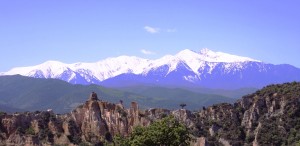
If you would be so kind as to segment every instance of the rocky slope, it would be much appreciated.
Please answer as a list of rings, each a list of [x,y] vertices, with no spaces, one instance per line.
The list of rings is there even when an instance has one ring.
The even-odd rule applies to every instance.
[[[59,144],[57,145],[71,144],[78,145],[76,144],[87,143],[99,145],[106,141],[111,143],[113,135],[121,135],[126,136],[132,131],[133,127],[138,125],[147,126],[155,118],[160,118],[160,115],[156,115],[157,110],[162,114],[163,112],[166,116],[170,111],[154,109],[141,112],[139,111],[138,104],[134,102],[131,103],[131,107],[129,109],[125,109],[122,103],[114,104],[98,100],[96,93],[92,93],[88,101],[73,110],[70,114],[60,115],[55,114],[50,110],[47,111],[30,113],[31,112],[21,113],[16,113],[12,115],[8,115],[2,112],[0,118],[1,119],[0,128],[0,145],[48,145]]]
[[[300,83],[293,82],[279,85],[270,85],[255,93],[245,96],[233,105],[229,104],[220,104],[209,107],[196,114],[198,116],[195,120],[196,130],[194,130],[194,134],[200,137],[205,137],[208,143],[230,145],[296,145],[296,143],[300,144]]]
[[[47,111],[30,113],[16,113],[12,115],[1,113],[0,120],[0,145],[66,145],[64,144],[73,145],[88,144],[99,145],[113,143],[113,138],[116,134],[125,136],[130,134],[134,127],[138,125],[145,126],[156,120],[169,115],[173,115],[177,119],[186,125],[190,130],[193,137],[192,145],[198,146],[207,145],[295,145],[300,144],[300,83],[293,82],[279,85],[270,85],[252,94],[245,96],[241,99],[232,105],[227,103],[219,104],[208,107],[203,107],[197,112],[193,112],[183,109],[172,111],[165,109],[154,109],[140,110],[136,102],[132,102],[129,109],[125,109],[122,102],[116,104],[103,101],[97,97],[97,94],[93,93],[85,103],[79,106],[70,113],[63,115],[56,115],[51,110]]]

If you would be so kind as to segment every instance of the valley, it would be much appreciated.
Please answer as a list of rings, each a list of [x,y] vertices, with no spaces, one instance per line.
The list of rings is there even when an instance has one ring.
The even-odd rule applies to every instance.
[[[152,108],[160,108],[177,109],[181,103],[187,104],[187,109],[194,110],[198,110],[204,106],[208,106],[214,104],[224,102],[232,103],[237,99],[235,98],[228,97],[224,94],[236,92],[237,91],[224,90],[220,90],[220,94],[215,94],[217,90],[204,90],[206,93],[191,91],[191,90],[175,88],[155,87],[147,86],[119,88],[109,88],[97,85],[75,85],[56,79],[44,79],[28,77],[24,77],[19,75],[15,75],[11,76],[0,76],[0,96],[1,100],[0,109],[7,112],[26,111],[31,111],[52,109],[57,113],[65,113],[69,112],[78,105],[82,103],[86,100],[86,93],[96,92],[100,94],[100,99],[114,103],[119,103],[120,99],[124,101],[124,105],[128,107],[131,101],[138,102],[141,109]],[[242,97],[242,93],[251,93],[252,90],[247,90],[238,94]]]

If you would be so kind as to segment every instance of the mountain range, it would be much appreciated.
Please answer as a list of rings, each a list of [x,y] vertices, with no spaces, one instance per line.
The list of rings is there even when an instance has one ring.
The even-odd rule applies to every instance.
[[[197,89],[197,92],[191,90],[175,88],[156,87],[144,86],[120,88],[119,89],[109,88],[93,84],[94,85],[84,85],[72,84],[56,79],[46,79],[27,77],[16,75],[12,75],[10,76],[0,76],[0,111],[10,112],[43,110],[52,109],[58,113],[63,113],[70,112],[70,110],[86,101],[88,93],[97,92],[100,100],[104,100],[113,103],[119,103],[120,100],[124,101],[124,106],[128,107],[131,101],[139,102],[141,109],[157,107],[158,108],[165,108],[174,109],[178,108],[181,103],[184,103],[188,106],[185,108],[192,110],[198,110],[204,106],[208,106],[216,103],[227,102],[232,103],[237,99],[229,97],[240,97],[244,94],[252,93],[254,89],[242,90],[215,90]]]
[[[118,87],[142,85],[154,85],[172,87],[201,87],[210,88],[231,89],[246,88],[251,87],[256,88],[260,88],[266,85],[271,84],[295,81],[300,81],[300,69],[288,64],[284,64],[276,65],[267,63],[246,57],[237,56],[221,52],[215,52],[208,49],[203,49],[199,52],[186,49],[174,55],[167,55],[161,58],[154,60],[145,59],[132,56],[121,56],[114,58],[109,58],[93,63],[80,63],[67,64],[56,61],[48,61],[39,65],[27,67],[17,67],[5,72],[0,73],[0,75],[14,75],[19,74],[25,76],[37,78],[53,78],[63,80],[73,84],[96,84],[111,87]]]

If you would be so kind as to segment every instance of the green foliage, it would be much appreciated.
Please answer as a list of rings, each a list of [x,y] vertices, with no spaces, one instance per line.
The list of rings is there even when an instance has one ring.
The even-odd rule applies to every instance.
[[[289,83],[279,84],[273,85],[269,85],[260,90],[256,92],[257,95],[262,96],[271,96],[275,93],[286,96],[288,98],[295,97],[299,97],[300,95],[300,91],[299,93],[300,87],[300,83],[298,82],[293,82]]]
[[[34,131],[33,127],[30,126],[29,128],[25,130],[25,134],[28,135],[35,135],[35,131]]]
[[[292,145],[296,143],[296,145],[299,141],[300,143],[300,132],[294,128],[292,128],[289,133],[288,140],[287,138],[287,143],[288,145]]]
[[[185,146],[189,145],[189,141],[191,140],[188,129],[182,124],[173,117],[169,116],[158,121],[156,121],[149,126],[147,127],[140,127],[142,126],[135,127],[130,137],[126,138],[118,136],[115,139],[116,144],[122,146],[157,146],[161,145],[170,146]]]
[[[7,114],[6,113],[2,111],[0,111],[0,116]]]
[[[162,87],[154,86],[156,87],[148,86],[135,86],[131,87],[121,88],[121,90],[128,92],[133,93],[147,97],[140,101],[136,101],[141,105],[146,105],[146,107],[155,107],[171,109],[178,109],[178,105],[182,103],[186,104],[187,106],[188,104],[187,109],[192,110],[199,110],[199,107],[205,106],[209,106],[213,104],[225,102],[230,103],[234,102],[237,99],[231,98],[230,98],[221,94],[215,94],[215,92],[209,92],[205,93],[197,92],[199,90],[193,90],[178,88],[172,88]]]
[[[191,91],[195,93],[199,93],[203,95],[201,96],[214,95],[219,95],[225,97],[235,98],[239,98],[243,96],[254,92],[258,90],[255,88],[243,88],[232,90],[218,89],[214,89],[199,87],[194,86],[193,88],[170,88],[166,87],[148,86],[139,85],[137,86],[126,87],[118,88],[121,90],[139,94],[143,94],[150,95],[155,94],[156,96],[165,95],[161,93],[167,93],[167,96],[174,97],[174,96],[183,97],[184,94],[178,94],[174,93],[174,90],[178,90],[177,93],[183,93],[181,92],[188,93],[188,91]]]
[[[300,139],[296,144],[296,146],[300,146]]]
[[[269,98],[269,99],[274,101],[278,100],[284,100],[284,107],[280,107],[279,105],[275,106],[275,109],[283,108],[283,114],[271,117],[266,117],[268,116],[263,115],[267,111],[260,112],[260,122],[263,124],[258,132],[257,140],[260,145],[295,145],[300,139],[300,93],[300,83],[296,82],[291,83],[287,83],[274,85],[270,85],[255,93],[259,98],[255,100],[261,100],[265,98]],[[281,102],[283,101],[276,101]]]
[[[129,146],[129,138],[126,138],[122,136],[118,135],[117,134],[114,138],[114,141],[117,146]]]

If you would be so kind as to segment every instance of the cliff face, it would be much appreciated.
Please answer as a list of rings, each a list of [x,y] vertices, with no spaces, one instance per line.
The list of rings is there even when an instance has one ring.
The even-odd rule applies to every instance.
[[[171,115],[186,125],[190,130],[194,138],[192,144],[196,146],[203,145],[294,145],[300,141],[300,83],[290,83],[286,84],[269,86],[255,93],[245,96],[234,104],[220,104],[201,109],[199,112],[193,112],[183,109],[172,111],[165,109],[154,109],[140,110],[136,102],[132,102],[130,109],[125,109],[121,102],[117,104],[110,103],[99,100],[96,94],[92,93],[88,101],[74,109],[71,113],[63,115],[57,115],[50,111],[39,112],[29,113],[31,112],[9,115],[2,113],[0,116],[0,145],[52,145],[57,144],[62,145],[66,144],[71,145],[77,145],[83,143],[96,144],[100,145],[106,142],[112,142],[115,135],[119,135],[126,136],[130,134],[134,127],[138,125],[147,126],[156,120]]]
[[[245,96],[233,105],[229,104],[220,104],[209,107],[206,109],[196,113],[197,117],[195,120],[196,128],[194,131],[194,135],[201,137],[206,137],[207,143],[213,144],[234,145],[294,145],[300,142],[300,83],[293,82],[295,83],[289,83],[278,85],[270,85],[255,93]]]
[[[29,113],[8,115],[4,114],[0,116],[1,120],[1,126],[0,128],[1,132],[0,137],[1,141],[1,145],[39,145],[41,140],[46,140],[48,144],[55,142],[61,143],[69,142],[65,136],[61,134],[67,129],[62,125],[68,124],[68,122],[61,119],[63,118],[58,118],[51,112],[41,112]]]
[[[70,114],[62,115],[56,115],[51,111],[16,114],[11,115],[3,114],[0,117],[1,121],[0,130],[0,138],[1,142],[0,145],[38,145],[69,144],[73,144],[75,145],[86,142],[92,144],[103,144],[104,141],[111,142],[114,135],[118,135],[127,136],[133,129],[136,125],[147,126],[153,121],[157,119],[170,114],[170,110],[160,109],[151,109],[143,111],[140,111],[136,102],[132,102],[130,109],[125,109],[121,103],[115,104],[101,101],[91,95],[88,101],[73,110]]]

